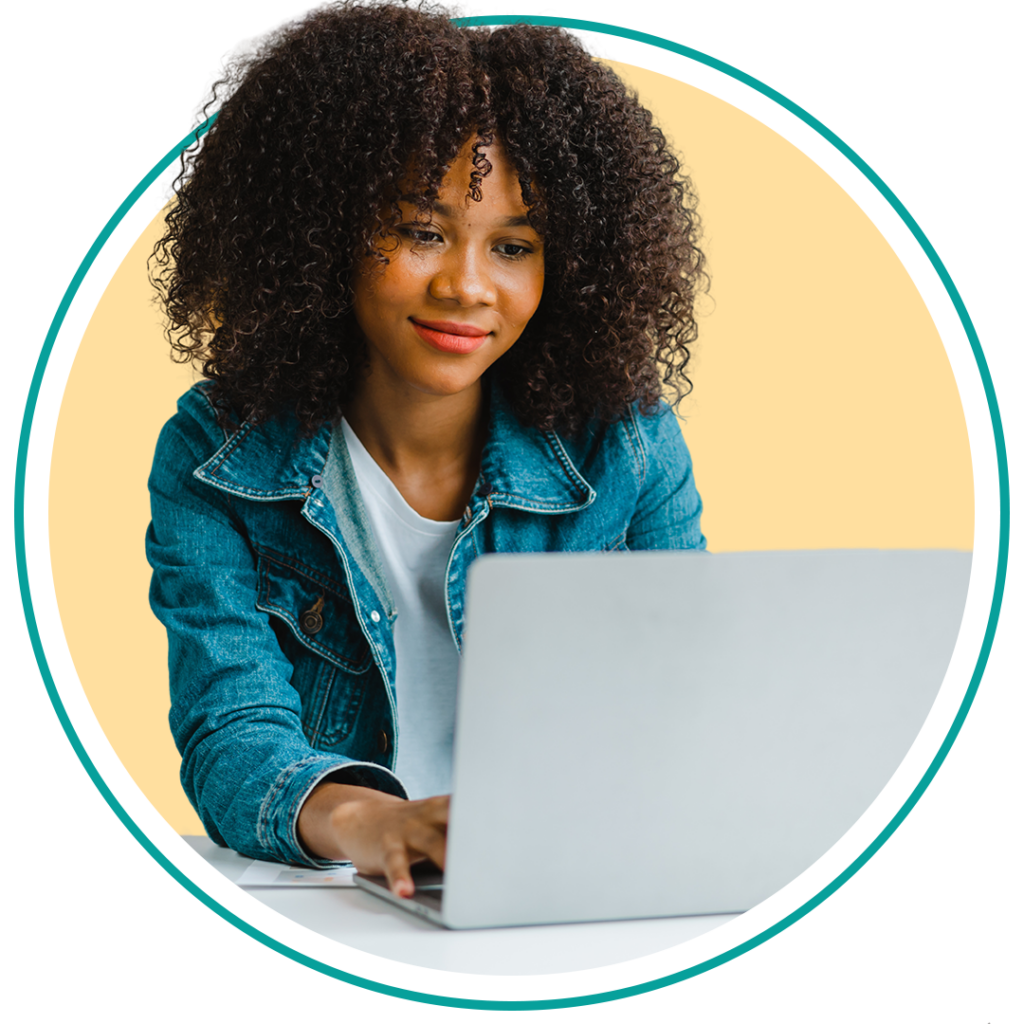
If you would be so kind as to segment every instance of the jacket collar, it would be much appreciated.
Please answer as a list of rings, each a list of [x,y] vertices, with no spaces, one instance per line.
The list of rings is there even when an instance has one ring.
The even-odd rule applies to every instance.
[[[522,427],[498,386],[489,385],[489,432],[482,458],[480,479],[476,493],[492,504],[539,512],[558,513],[583,509],[595,499],[595,492],[573,463],[557,433]],[[332,426],[328,422],[313,437],[303,437],[296,417],[289,413],[256,426],[247,421],[231,435],[212,457],[195,470],[194,477],[225,492],[255,501],[307,498],[319,485],[332,441]]]
[[[499,387],[492,383],[489,388],[489,434],[483,452],[477,493],[493,504],[545,513],[560,513],[581,510],[594,500],[596,493],[571,460],[559,436],[554,432],[522,427]]]

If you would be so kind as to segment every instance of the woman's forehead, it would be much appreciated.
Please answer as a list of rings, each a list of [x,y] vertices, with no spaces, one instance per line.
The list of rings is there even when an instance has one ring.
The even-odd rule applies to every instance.
[[[515,219],[528,224],[526,216],[530,208],[524,197],[523,181],[500,140],[485,141],[472,136],[464,144],[451,163],[434,169],[432,173],[422,170],[417,173],[411,170],[402,183],[399,204],[417,207],[423,213],[432,212],[442,216],[454,216],[462,209],[470,209],[479,202],[500,203],[515,208]]]

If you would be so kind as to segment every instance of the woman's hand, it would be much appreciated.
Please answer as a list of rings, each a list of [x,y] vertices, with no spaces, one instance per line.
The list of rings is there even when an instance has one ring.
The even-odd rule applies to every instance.
[[[449,796],[440,796],[411,801],[364,787],[325,782],[316,787],[304,803],[298,819],[299,838],[308,851],[326,859],[349,859],[362,874],[384,874],[395,896],[410,897],[415,890],[410,871],[411,864],[428,859],[443,871],[445,859]]]

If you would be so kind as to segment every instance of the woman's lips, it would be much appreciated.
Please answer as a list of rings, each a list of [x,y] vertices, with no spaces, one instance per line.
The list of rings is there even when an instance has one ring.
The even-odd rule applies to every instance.
[[[445,321],[422,321],[410,318],[413,328],[420,337],[435,349],[446,353],[467,354],[475,351],[482,346],[490,332],[471,325]]]

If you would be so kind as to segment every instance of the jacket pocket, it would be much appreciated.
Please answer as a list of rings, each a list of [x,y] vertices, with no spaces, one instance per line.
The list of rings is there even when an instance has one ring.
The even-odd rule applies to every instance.
[[[351,600],[341,583],[317,570],[282,556],[260,552],[257,565],[259,584],[256,607],[287,624],[296,642],[346,672],[360,674],[368,670],[372,662],[370,647],[360,629]]]
[[[310,745],[318,749],[331,749],[351,738],[375,675],[370,648],[358,625],[351,600],[340,582],[287,556],[260,552],[257,564],[259,583],[256,608],[268,613],[282,651],[292,665],[291,684],[298,694],[302,705],[302,728]]]

